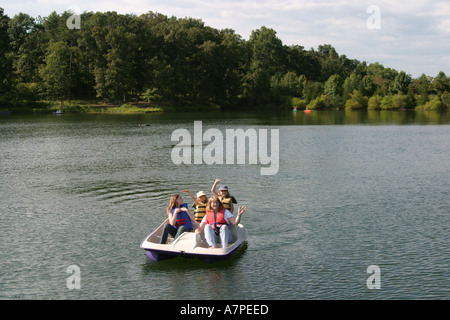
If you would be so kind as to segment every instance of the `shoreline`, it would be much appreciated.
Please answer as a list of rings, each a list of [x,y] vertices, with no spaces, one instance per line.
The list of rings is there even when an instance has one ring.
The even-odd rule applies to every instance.
[[[62,103],[55,101],[24,102],[16,105],[5,107],[0,107],[0,114],[52,114],[58,111],[62,113],[75,114],[140,114],[164,112],[189,111],[220,111],[221,107],[217,105],[198,105],[188,104],[179,106],[160,104],[153,104],[141,101],[124,103],[122,105],[95,100],[87,100],[77,99],[70,102],[66,101]]]
[[[64,101],[62,104],[58,101],[47,101],[25,102],[16,105],[5,107],[0,107],[0,114],[52,114],[58,111],[65,114],[137,114],[183,112],[209,112],[230,111],[237,110],[241,111],[245,110],[247,111],[266,110],[270,109],[275,110],[291,110],[290,107],[279,105],[244,106],[239,104],[233,105],[226,104],[220,105],[216,103],[196,103],[188,102],[176,104],[162,104],[150,103],[142,101],[134,101],[121,104],[109,103],[93,99],[89,100],[75,99],[70,102]]]
[[[295,111],[303,112],[304,108],[292,109],[294,108],[284,105],[255,105],[251,106],[235,105],[222,105],[210,103],[206,104],[188,102],[175,105],[150,103],[142,101],[137,101],[125,103],[120,105],[93,99],[89,100],[75,99],[70,102],[64,101],[62,104],[58,101],[49,101],[23,102],[14,106],[4,107],[0,107],[0,115],[23,114],[54,114],[59,111],[63,114],[139,114],[160,113],[183,112],[209,112],[232,111],[249,111],[274,110]],[[371,109],[371,108],[352,109],[340,108],[330,108],[312,109],[312,111],[432,111],[445,112],[449,109],[436,110],[428,109],[418,106],[414,108]]]

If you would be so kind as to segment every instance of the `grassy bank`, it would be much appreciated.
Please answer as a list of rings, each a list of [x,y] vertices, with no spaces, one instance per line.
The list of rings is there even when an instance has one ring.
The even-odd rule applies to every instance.
[[[6,107],[0,108],[0,110],[6,111],[10,111],[14,113],[25,114],[50,114],[60,110],[64,113],[73,114],[91,113],[92,114],[100,113],[105,114],[137,114],[159,112],[177,112],[184,111],[188,112],[201,111],[220,111],[221,109],[219,105],[211,104],[200,104],[160,105],[147,103],[142,101],[123,104],[120,105],[111,103],[106,103],[100,100],[73,100],[69,102],[50,101],[22,102]]]

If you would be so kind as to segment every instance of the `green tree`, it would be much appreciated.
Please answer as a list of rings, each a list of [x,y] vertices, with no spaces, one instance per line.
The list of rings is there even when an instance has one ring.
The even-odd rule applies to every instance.
[[[205,40],[203,43],[197,46],[198,51],[194,55],[194,63],[197,76],[195,79],[195,94],[196,98],[202,101],[216,100],[217,101],[224,99],[225,95],[224,80],[225,67],[222,60],[223,56],[222,52],[222,48],[218,42],[210,40]]]
[[[415,79],[412,80],[410,86],[409,86],[412,93],[416,95],[417,104],[420,105],[424,105],[429,99],[429,95],[432,91],[432,87],[431,85],[432,81],[430,77],[429,77],[424,74],[422,74],[419,78]]]
[[[303,88],[303,96],[306,101],[309,102],[313,100],[319,96],[323,93],[323,83],[315,81],[306,81]]]
[[[321,67],[320,62],[318,58],[313,52],[309,51],[305,51],[303,47],[299,45],[293,45],[285,48],[286,56],[286,69],[299,75],[304,75],[308,79],[315,81],[318,81],[320,78]]]
[[[383,98],[381,96],[377,95],[372,95],[368,100],[368,110],[377,110],[381,109],[381,102]]]
[[[350,94],[355,90],[359,90],[361,86],[361,76],[355,73],[351,73],[344,81],[344,82],[342,86],[342,97],[344,101],[348,100],[350,98]]]
[[[262,27],[259,29],[252,31],[249,41],[249,46],[251,54],[251,59],[248,71],[244,79],[248,90],[247,93],[251,103],[262,104],[270,102],[270,94],[271,78],[278,72],[282,72],[284,69],[283,60],[284,62],[284,48],[280,39],[276,37],[276,32],[272,29]]]
[[[349,110],[362,109],[367,109],[368,105],[368,102],[369,98],[365,96],[362,95],[359,91],[355,89],[351,95],[350,93],[350,97],[345,103],[345,109]]]
[[[152,89],[147,89],[141,96],[142,99],[147,102],[156,102],[161,100],[161,96],[158,93],[158,89],[156,88],[150,88]]]
[[[42,39],[44,37],[42,24],[37,24],[34,19],[27,14],[19,13],[12,18],[9,22],[9,26],[8,31],[11,43],[11,52],[13,61],[14,75],[18,82],[39,82],[38,74],[34,71],[43,63],[43,58],[45,54],[45,49],[47,42],[43,43]]]
[[[422,105],[418,106],[419,109],[436,111],[440,111],[444,109],[444,106],[438,96],[432,96],[429,101]]]
[[[339,108],[343,107],[342,93],[343,91],[343,82],[342,77],[336,74],[331,76],[330,76],[324,85],[324,90],[325,94],[327,97],[327,101],[329,105],[329,107],[335,107]]]
[[[380,108],[384,110],[388,110],[393,109],[392,95],[385,95],[381,100],[380,104]]]
[[[395,110],[404,109],[408,107],[408,96],[400,93],[401,94],[390,95],[384,96],[381,101],[380,105],[381,109],[386,110]]]
[[[0,108],[10,103],[12,99],[13,93],[13,80],[11,76],[12,67],[12,63],[10,58],[9,53],[11,47],[8,32],[9,17],[5,15],[3,8],[0,8],[0,80]]]
[[[393,84],[393,92],[396,93],[401,93],[406,94],[407,92],[412,79],[410,75],[406,74],[403,70],[395,77]]]
[[[331,75],[325,83],[324,86],[324,90],[325,94],[333,98],[336,98],[341,96],[343,91],[343,81],[340,75],[334,74],[335,75]]]
[[[450,93],[448,92],[446,92],[442,94],[441,97],[442,108],[445,109],[446,109],[450,108]]]
[[[50,98],[54,98],[60,100],[61,106],[64,99],[70,100],[71,92],[71,88],[73,84],[72,79],[72,58],[73,52],[65,42],[61,41],[49,44],[45,60],[45,63],[40,70],[40,75],[43,80],[47,94]]]
[[[316,110],[321,110],[326,109],[329,105],[327,101],[326,95],[322,94],[317,97],[309,102],[306,107],[307,109]]]
[[[242,83],[244,75],[244,66],[249,59],[248,51],[246,50],[245,41],[231,29],[225,29],[221,31],[221,38],[220,43],[222,56],[220,60],[223,64],[223,74],[224,98],[232,103],[238,103],[238,99],[242,94]]]
[[[377,89],[375,84],[371,76],[369,75],[364,75],[363,79],[362,77],[361,85],[360,89],[363,94],[367,96],[372,96],[376,90]]]
[[[435,93],[440,93],[449,92],[450,90],[450,82],[446,75],[443,71],[440,71],[438,75],[433,79],[432,84],[432,88]]]
[[[282,96],[301,97],[303,89],[304,82],[306,81],[305,76],[302,75],[298,77],[294,72],[288,72],[282,76],[278,74],[272,77],[271,83],[272,91],[275,96]]]
[[[132,15],[119,15],[115,12],[109,12],[105,14],[100,14],[93,18],[102,23],[94,26],[92,31],[98,53],[95,57],[93,72],[95,79],[95,88],[98,97],[101,97],[114,100],[118,103],[126,102],[129,95],[137,95],[137,78],[138,72],[137,59],[136,55],[139,50],[136,33],[136,17]]]
[[[259,29],[252,31],[249,42],[252,54],[252,68],[260,70],[267,70],[272,75],[280,71],[283,71],[284,49],[282,42],[276,35],[276,31],[272,29],[263,26]]]
[[[393,108],[396,109],[406,109],[408,106],[408,96],[401,93],[399,93],[394,95],[393,94],[392,100]]]
[[[374,92],[382,96],[389,95],[393,90],[393,83],[398,73],[398,72],[390,68],[386,68],[382,65],[378,63],[374,63],[367,66],[366,71],[368,77],[372,80],[374,87]]]
[[[321,65],[321,74],[319,80],[324,82],[328,79],[333,75],[339,75],[343,79],[347,78],[351,73],[355,71],[360,62],[356,60],[350,60],[344,55],[339,56],[334,47],[329,44],[325,44],[323,45],[319,45],[318,49],[315,53]]]

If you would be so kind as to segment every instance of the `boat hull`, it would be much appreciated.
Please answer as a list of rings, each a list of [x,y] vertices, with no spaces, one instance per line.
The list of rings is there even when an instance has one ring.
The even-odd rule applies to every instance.
[[[196,234],[192,232],[185,232],[176,239],[169,239],[169,244],[159,244],[159,240],[164,226],[168,221],[166,220],[154,231],[143,240],[141,244],[141,248],[144,249],[148,258],[155,261],[167,260],[179,256],[193,258],[197,258],[207,263],[212,263],[230,259],[237,251],[247,238],[248,230],[241,225],[237,226],[231,226],[230,230],[232,235],[232,243],[225,248],[218,248],[219,244],[216,244],[216,248],[210,249],[205,242],[203,234]]]
[[[152,260],[157,261],[167,260],[173,258],[177,256],[176,254],[168,253],[163,251],[146,249],[146,254],[148,258]]]

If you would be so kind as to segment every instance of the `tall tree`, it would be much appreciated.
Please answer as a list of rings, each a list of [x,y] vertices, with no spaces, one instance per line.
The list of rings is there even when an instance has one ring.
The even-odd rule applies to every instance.
[[[93,44],[98,51],[95,57],[94,67],[95,85],[97,96],[114,100],[119,103],[126,101],[129,94],[137,94],[137,82],[138,68],[136,56],[139,50],[139,43],[137,42],[136,27],[133,22],[137,20],[135,16],[131,15],[119,15],[115,12],[108,12],[105,14],[94,15],[92,18],[103,23],[101,24],[96,23],[92,28],[93,38]]]
[[[421,75],[421,76],[416,79],[411,80],[410,88],[413,94],[417,95],[417,104],[420,105],[424,105],[429,99],[429,95],[432,91],[432,87],[431,85],[432,81],[431,77],[429,77],[424,74]]]
[[[393,92],[396,93],[401,93],[406,94],[407,92],[412,79],[411,75],[406,74],[406,72],[402,71],[395,77],[393,84]]]
[[[73,84],[73,75],[72,68],[73,58],[73,53],[67,44],[62,41],[49,44],[45,60],[45,65],[40,70],[40,74],[43,80],[47,93],[50,98],[54,98],[60,100],[61,106],[64,99],[70,100],[71,94],[71,88]]]
[[[262,104],[270,102],[270,89],[271,77],[277,73],[285,70],[283,62],[285,61],[285,51],[281,40],[276,36],[276,32],[272,29],[263,26],[259,29],[252,31],[249,41],[249,46],[251,54],[251,61],[245,79],[247,83],[248,93],[251,103]]]
[[[230,29],[225,29],[221,31],[221,42],[220,44],[222,49],[221,54],[222,54],[221,59],[223,66],[224,95],[224,99],[232,103],[237,103],[242,93],[242,83],[244,75],[245,66],[249,59],[248,51],[246,49],[245,40],[242,39],[240,35],[235,34],[234,30]]]
[[[308,79],[316,81],[320,79],[320,75],[321,67],[319,60],[316,55],[309,51],[305,51],[302,46],[294,45],[286,48],[287,57],[286,58],[286,67],[288,71],[296,72],[296,74],[303,75]]]
[[[449,79],[443,71],[440,71],[437,76],[433,79],[432,86],[434,92],[438,93],[442,93],[449,92],[450,90],[450,81]]]
[[[7,104],[12,100],[13,92],[13,80],[11,76],[12,64],[9,53],[11,49],[10,40],[8,35],[8,31],[9,17],[5,15],[3,8],[0,8],[0,107]]]
[[[343,87],[343,82],[342,77],[337,74],[333,74],[335,75],[330,76],[324,85],[324,90],[325,94],[331,97],[336,98],[341,96],[342,95]]]

